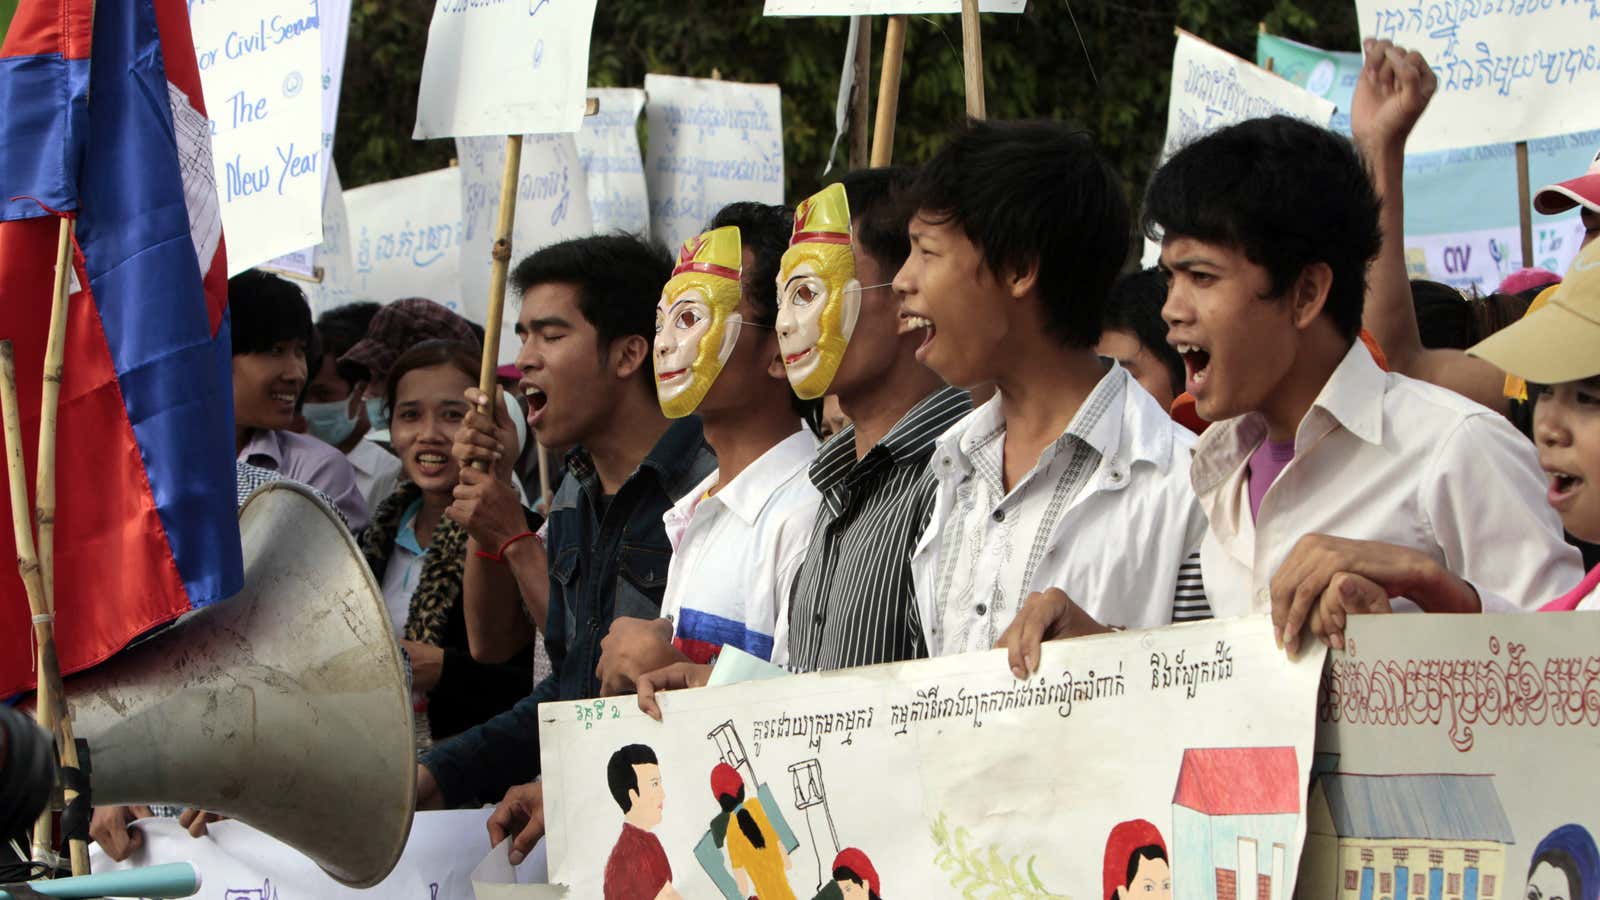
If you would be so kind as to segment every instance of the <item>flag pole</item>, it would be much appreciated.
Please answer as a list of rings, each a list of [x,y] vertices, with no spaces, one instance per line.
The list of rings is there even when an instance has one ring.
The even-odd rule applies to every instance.
[[[73,221],[66,216],[59,220],[58,245],[41,395],[41,414],[37,466],[36,513],[38,536],[38,562],[43,601],[47,615],[54,616],[54,540],[56,481],[56,447],[59,398],[64,359],[64,349],[72,255]],[[58,709],[53,713],[60,741],[59,750],[62,769],[79,770],[79,759],[65,694],[63,690],[57,694]],[[74,876],[89,875],[89,860],[86,841],[68,834],[72,869]],[[69,789],[63,793],[68,805],[78,796],[78,791]],[[53,620],[49,625],[53,642]]]
[[[888,22],[885,37],[876,114],[869,165],[876,168],[890,165],[892,157],[906,28],[906,15],[893,15]]]
[[[52,617],[47,608],[30,520],[13,347],[8,339],[0,342],[0,415],[3,419],[3,436],[7,468],[12,522],[15,539],[18,569],[26,590],[37,648],[36,669],[36,720],[47,733],[54,735],[57,686],[59,678],[52,627]],[[47,861],[51,847],[51,813],[47,809],[35,825],[33,840],[33,858]]]

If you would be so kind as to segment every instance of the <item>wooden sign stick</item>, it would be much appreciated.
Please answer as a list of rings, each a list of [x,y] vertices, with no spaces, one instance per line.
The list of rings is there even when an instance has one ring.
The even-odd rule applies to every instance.
[[[850,104],[850,133],[849,168],[854,169],[864,167],[869,161],[868,129],[870,121],[870,77],[872,16],[856,16],[851,26],[859,29],[854,57],[852,61],[853,76]]]
[[[876,168],[890,165],[892,157],[907,21],[905,15],[890,16],[886,31],[875,122],[870,157],[870,166]]]
[[[963,67],[964,71],[967,114],[971,119],[986,119],[986,109],[979,9],[979,0],[962,0]]]
[[[1515,143],[1515,154],[1517,173],[1522,268],[1531,268],[1534,264],[1534,248],[1531,215],[1531,192],[1528,147],[1527,141],[1520,141]]]
[[[480,371],[479,388],[487,399],[480,411],[495,420],[499,414],[491,407],[496,401],[498,356],[511,249],[511,244],[523,141],[523,136],[519,134],[506,137],[506,158],[501,180],[495,238],[491,252],[491,276]],[[490,466],[480,461],[473,464],[481,471],[488,471]],[[540,464],[543,469],[544,457],[541,445]]]

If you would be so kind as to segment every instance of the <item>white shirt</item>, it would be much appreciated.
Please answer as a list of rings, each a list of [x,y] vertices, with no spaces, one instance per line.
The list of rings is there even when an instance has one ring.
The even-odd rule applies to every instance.
[[[672,550],[661,613],[674,619],[674,646],[701,664],[726,644],[781,665],[787,658],[788,599],[796,573],[808,547],[821,496],[806,475],[818,444],[809,431],[802,430],[771,448],[709,498],[704,494],[719,482],[716,471],[664,513],[663,522]]]
[[[1058,587],[1101,624],[1140,628],[1165,626],[1175,620],[1175,598],[1181,593],[1200,607],[1192,618],[1206,615],[1195,562],[1180,585],[1180,572],[1198,549],[1206,525],[1189,483],[1189,448],[1195,439],[1120,367],[1114,365],[1096,386],[1059,439],[1044,450],[1036,466],[1006,493],[1002,487],[1004,424],[998,395],[971,413],[937,441],[932,464],[938,484],[932,517],[912,558],[913,576],[930,654],[945,655],[992,648],[1030,593]]]
[[[1252,521],[1248,492],[1248,459],[1268,433],[1263,416],[1253,413],[1213,425],[1198,441],[1191,472],[1196,493],[1210,523],[1202,548],[1203,573],[1210,601],[1218,618],[1270,611],[1270,579],[1301,537],[1313,533],[1394,544],[1421,551],[1477,588],[1486,611],[1530,610],[1567,590],[1584,576],[1578,551],[1563,542],[1560,520],[1545,501],[1546,488],[1532,444],[1499,415],[1446,389],[1380,369],[1363,343],[1357,341],[1331,376],[1296,430],[1294,456],[1264,495],[1256,518]],[[1395,610],[1416,610],[1410,601],[1396,599]]]
[[[345,455],[354,469],[357,488],[366,500],[369,509],[375,511],[396,489],[402,469],[401,463],[396,456],[365,436]]]
[[[418,544],[414,526],[421,505],[419,499],[404,512],[397,532],[393,549],[386,566],[382,586],[383,597],[397,637],[403,638],[409,615],[411,601],[419,582],[427,551]]]

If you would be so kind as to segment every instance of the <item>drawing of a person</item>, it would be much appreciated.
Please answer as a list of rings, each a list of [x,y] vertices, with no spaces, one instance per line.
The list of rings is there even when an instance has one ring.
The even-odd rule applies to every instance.
[[[671,883],[672,873],[667,856],[658,838],[650,832],[662,821],[664,806],[664,792],[657,758],[649,746],[632,743],[613,753],[607,767],[607,781],[611,793],[624,814],[622,831],[608,859],[604,873],[604,900],[681,900]]]
[[[726,818],[726,847],[729,864],[741,894],[752,894],[760,900],[796,900],[785,873],[792,863],[758,798],[745,799],[745,784],[738,771],[726,763],[719,763],[711,773],[711,789]]]
[[[879,876],[870,860],[862,850],[847,847],[838,854],[833,864],[832,883],[818,895],[818,900],[825,898],[841,898],[845,900],[881,900]]]
[[[1166,845],[1157,827],[1147,820],[1136,819],[1120,823],[1112,829],[1107,839],[1103,864],[1103,886],[1104,900],[1172,900],[1171,870]]]
[[[1530,865],[1525,894],[1526,900],[1595,900],[1600,894],[1600,852],[1588,831],[1580,825],[1566,824],[1550,832],[1535,848]]]

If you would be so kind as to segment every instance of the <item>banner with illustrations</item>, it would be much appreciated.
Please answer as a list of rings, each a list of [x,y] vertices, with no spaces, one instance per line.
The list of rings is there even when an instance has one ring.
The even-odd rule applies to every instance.
[[[1321,653],[1290,661],[1274,644],[1269,621],[1262,617],[1046,644],[1038,676],[1019,683],[1001,651],[664,694],[662,724],[641,714],[633,697],[540,706],[550,879],[578,897],[653,898],[669,883],[683,898],[737,898],[973,897],[1224,900],[1240,897],[1287,900],[1298,863]]]

